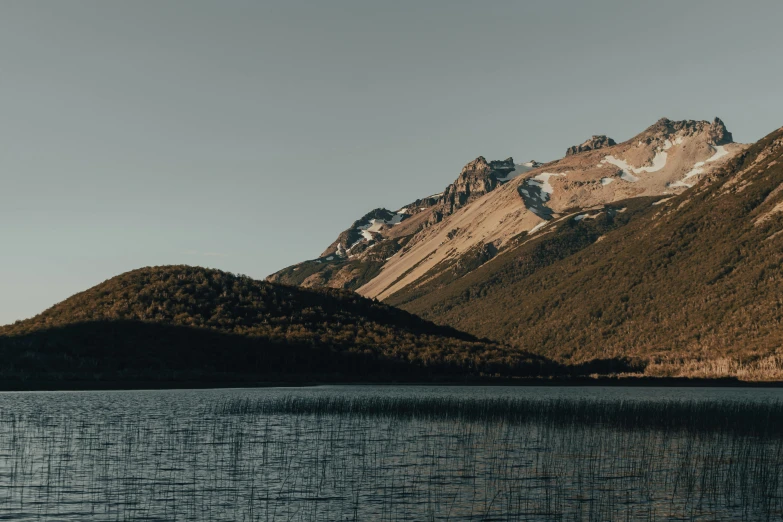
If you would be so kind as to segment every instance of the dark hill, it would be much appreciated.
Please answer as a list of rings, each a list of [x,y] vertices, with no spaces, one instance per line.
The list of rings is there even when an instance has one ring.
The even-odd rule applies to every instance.
[[[530,375],[554,370],[545,360],[420,319],[409,313],[347,291],[333,290],[308,290],[264,282],[215,270],[184,266],[142,268],[116,277],[72,297],[33,318],[0,328],[0,353],[3,363],[1,376],[6,380],[71,381],[203,381],[368,380],[414,379],[501,373],[505,375]]]
[[[733,375],[750,379],[781,379],[783,375],[783,147],[783,128],[756,143],[731,163],[685,193],[654,205],[650,199],[639,199],[622,214],[606,209],[595,219],[577,220],[572,216],[559,223],[554,232],[529,241],[523,234],[517,246],[458,279],[428,282],[429,286],[405,289],[385,301],[428,319],[570,363],[596,358],[631,357],[645,361],[651,374],[706,376]]]

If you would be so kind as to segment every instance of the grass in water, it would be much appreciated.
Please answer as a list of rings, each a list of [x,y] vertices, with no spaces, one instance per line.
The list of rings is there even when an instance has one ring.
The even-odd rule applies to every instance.
[[[706,431],[725,431],[740,434],[764,436],[783,436],[783,402],[762,403],[753,401],[636,400],[554,399],[437,397],[427,398],[393,397],[291,396],[265,399],[231,399],[215,404],[213,412],[221,414],[248,415],[291,414],[296,415],[340,415],[428,420],[451,419],[476,422],[543,423],[559,426],[596,425],[626,429],[686,430],[691,432]]]
[[[783,432],[780,428],[782,404],[734,401],[633,401],[503,398],[351,396],[336,394],[309,395],[293,394],[271,398],[212,399],[184,410],[140,407],[107,411],[96,408],[65,412],[54,409],[0,409],[0,517],[15,519],[100,520],[166,519],[189,520],[291,520],[314,521],[351,520],[774,520],[783,516]]]

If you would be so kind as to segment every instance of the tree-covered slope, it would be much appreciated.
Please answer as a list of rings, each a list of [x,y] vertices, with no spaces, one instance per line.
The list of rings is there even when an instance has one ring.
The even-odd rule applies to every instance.
[[[546,361],[491,342],[483,342],[451,328],[435,325],[406,312],[362,297],[352,292],[326,289],[316,291],[258,281],[215,270],[184,266],[143,268],[116,277],[65,300],[33,318],[0,328],[0,354],[3,360],[1,375],[7,379],[92,380],[192,380],[385,379],[479,374],[485,372],[518,375],[536,374],[551,370]]]

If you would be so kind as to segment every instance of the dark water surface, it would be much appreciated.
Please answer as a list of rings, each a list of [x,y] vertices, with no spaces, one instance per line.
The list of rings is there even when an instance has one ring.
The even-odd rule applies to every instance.
[[[783,433],[750,434],[746,429],[634,428],[611,422],[611,408],[594,422],[547,419],[545,414],[528,421],[497,415],[482,417],[480,406],[509,399],[509,409],[530,401],[543,409],[576,401],[589,404],[688,402],[696,413],[701,405],[732,404],[753,412],[753,405],[783,403],[783,390],[721,388],[329,386],[308,388],[201,390],[0,393],[0,519],[19,520],[523,520],[780,520],[783,512]],[[480,412],[472,418],[437,412],[441,403],[451,411],[463,404]],[[407,414],[423,402],[427,401],[428,414]]]

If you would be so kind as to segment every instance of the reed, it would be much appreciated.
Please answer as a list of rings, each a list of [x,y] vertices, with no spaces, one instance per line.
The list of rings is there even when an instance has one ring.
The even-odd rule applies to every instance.
[[[93,407],[69,412],[54,408],[0,408],[0,518],[38,520],[245,520],[249,521],[416,520],[775,520],[783,516],[783,435],[779,428],[781,404],[742,401],[633,401],[456,397],[391,397],[378,392],[357,397],[334,392],[315,394],[293,392],[275,397],[237,398],[236,394],[218,394],[206,401],[135,402],[133,393],[122,408],[104,408],[100,398]]]
[[[482,422],[543,423],[564,427],[580,425],[596,425],[637,430],[653,429],[698,431],[723,431],[754,436],[783,436],[783,402],[767,402],[732,400],[625,400],[497,398],[433,397],[418,398],[412,397],[369,396],[353,397],[335,395],[321,396],[289,396],[268,398],[233,398],[221,401],[212,406],[212,412],[223,415],[343,415],[363,417],[390,417],[402,419],[436,420],[445,419]]]

